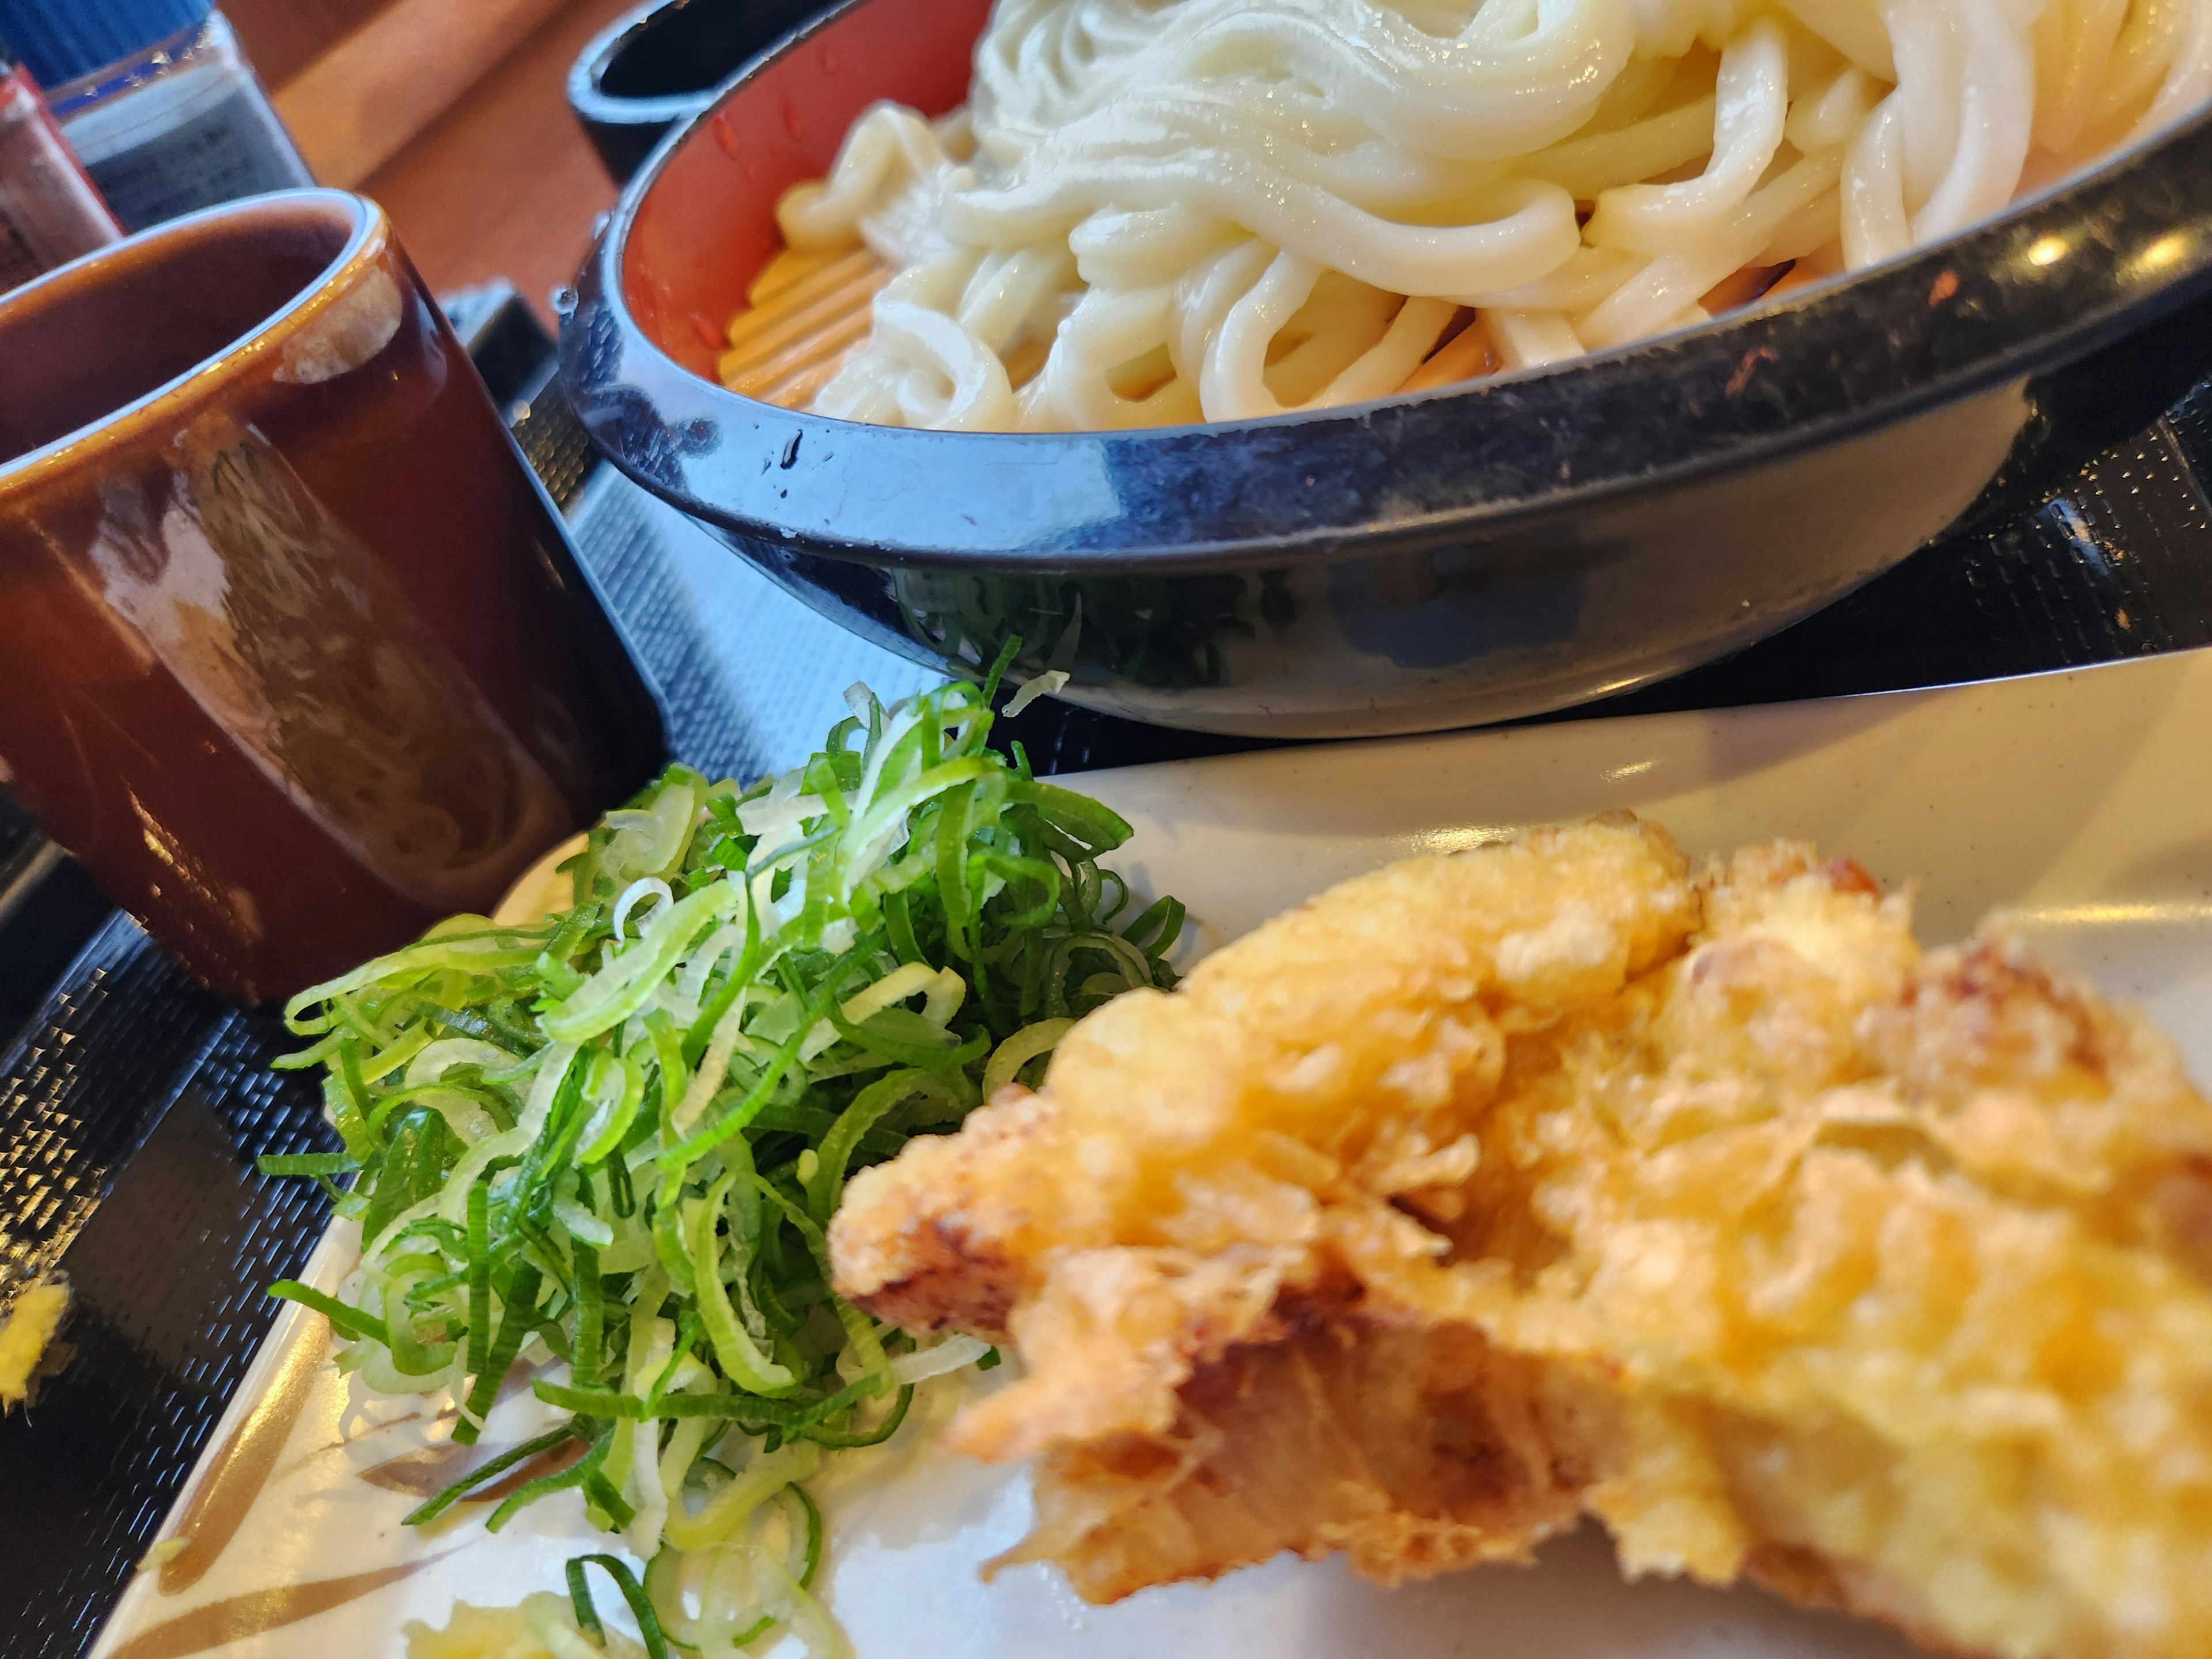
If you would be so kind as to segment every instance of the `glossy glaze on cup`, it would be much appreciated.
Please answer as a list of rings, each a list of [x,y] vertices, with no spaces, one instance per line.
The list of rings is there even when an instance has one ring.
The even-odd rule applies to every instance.
[[[246,1000],[281,994],[405,941],[445,914],[487,906],[536,854],[635,787],[659,757],[658,715],[465,356],[374,205],[334,191],[276,196],[196,216],[54,274],[0,303],[0,754],[46,828],[205,981]]]
[[[2031,380],[2203,291],[2212,270],[2212,118],[2200,118],[1983,228],[1760,311],[1559,367],[1350,409],[1219,426],[1068,434],[969,434],[879,428],[770,408],[712,384],[720,331],[776,242],[772,207],[783,188],[825,171],[852,117],[880,95],[939,112],[962,101],[985,0],[852,0],[752,70],[665,145],[632,185],[590,264],[562,337],[565,382],[596,442],[623,468],[819,609],[920,659],[988,660],[1009,635],[1024,640],[1021,669],[1068,668],[1070,701],[1156,721],[1225,732],[1325,736],[1433,729],[1553,709],[1679,672],[1772,633],[1894,563],[1956,518],[1998,470],[2033,410]]]

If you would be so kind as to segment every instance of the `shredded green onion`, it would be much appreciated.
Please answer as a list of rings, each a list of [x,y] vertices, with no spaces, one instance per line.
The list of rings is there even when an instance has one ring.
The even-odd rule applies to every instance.
[[[1036,1075],[1075,1019],[1130,987],[1170,987],[1182,907],[1165,899],[1130,919],[1128,884],[1097,863],[1130,833],[1118,816],[988,749],[993,684],[951,684],[886,708],[858,686],[822,750],[799,769],[744,788],[678,766],[594,829],[569,863],[570,908],[523,927],[455,917],[422,940],[292,999],[287,1023],[312,1045],[277,1064],[324,1070],[325,1111],[346,1151],[264,1159],[267,1174],[352,1180],[339,1206],[362,1225],[363,1261],[337,1297],[287,1281],[271,1290],[329,1318],[343,1364],[386,1392],[450,1388],[461,1410],[455,1438],[474,1440],[516,1360],[567,1360],[568,1374],[535,1384],[568,1420],[465,1476],[407,1517],[422,1525],[534,1457],[575,1440],[582,1455],[506,1497],[490,1527],[550,1492],[579,1489],[592,1517],[653,1566],[641,1583],[606,1554],[572,1563],[568,1580],[579,1627],[598,1635],[584,1565],[611,1577],[653,1653],[687,1647],[694,1630],[743,1643],[780,1623],[812,1644],[825,1617],[809,1594],[822,1548],[819,1515],[799,1484],[842,1449],[878,1443],[897,1431],[918,1385],[998,1357],[965,1337],[921,1351],[830,1292],[825,1229],[852,1175],[922,1134],[947,1133],[1000,1086]],[[686,1613],[654,1588],[683,1583],[702,1611]],[[771,1550],[754,1534],[781,1525],[787,1547]]]

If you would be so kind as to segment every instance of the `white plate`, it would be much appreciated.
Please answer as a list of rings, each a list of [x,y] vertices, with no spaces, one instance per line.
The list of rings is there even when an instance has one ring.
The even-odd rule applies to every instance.
[[[1130,818],[1137,836],[1115,861],[1143,891],[1177,893],[1217,943],[1334,881],[1408,853],[1464,846],[1518,825],[1626,806],[1657,817],[1694,854],[1789,835],[1856,858],[1886,884],[1917,880],[1923,940],[1956,939],[1991,908],[2007,907],[2045,953],[2149,1010],[2181,1045],[2200,1083],[2212,1078],[2212,653],[2192,653],[2065,674],[1928,692],[1288,750],[1091,775],[1080,786]],[[833,1528],[827,1596],[862,1659],[1158,1659],[1167,1654],[1411,1659],[1468,1652],[1510,1659],[1839,1659],[1908,1651],[1891,1638],[1833,1618],[1802,1614],[1760,1593],[1619,1583],[1603,1542],[1586,1534],[1550,1547],[1536,1570],[1491,1569],[1386,1593],[1359,1583],[1340,1566],[1280,1560],[1212,1585],[1146,1592],[1111,1609],[1085,1607],[1046,1567],[1023,1567],[982,1585],[974,1568],[1025,1531],[1028,1497],[1021,1474],[965,1464],[933,1450],[924,1423],[882,1451],[853,1455],[820,1485]],[[567,1556],[610,1541],[587,1529],[573,1493],[540,1504],[495,1538],[470,1509],[424,1534],[399,1526],[415,1497],[374,1484],[438,1460],[448,1425],[412,1402],[354,1402],[320,1358],[323,1322],[292,1309],[280,1319],[164,1534],[185,1531],[193,1495],[260,1461],[273,1472],[225,1544],[203,1522],[192,1553],[210,1562],[190,1587],[164,1595],[151,1571],[131,1584],[95,1650],[96,1659],[166,1659],[321,1602],[324,1611],[231,1642],[225,1653],[342,1659],[398,1652],[403,1620],[444,1620],[454,1599],[494,1604],[560,1585]],[[550,1415],[521,1390],[494,1413],[485,1448],[514,1444]],[[307,1275],[331,1288],[350,1261],[353,1241],[335,1228]]]

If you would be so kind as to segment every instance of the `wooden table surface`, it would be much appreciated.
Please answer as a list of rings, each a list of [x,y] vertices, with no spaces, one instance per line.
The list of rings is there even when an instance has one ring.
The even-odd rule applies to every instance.
[[[589,40],[635,0],[575,0],[360,187],[390,213],[403,243],[434,291],[443,293],[503,276],[511,281],[549,327],[553,324],[549,295],[572,280],[589,246],[594,221],[615,204],[617,191],[565,102],[568,70]]]

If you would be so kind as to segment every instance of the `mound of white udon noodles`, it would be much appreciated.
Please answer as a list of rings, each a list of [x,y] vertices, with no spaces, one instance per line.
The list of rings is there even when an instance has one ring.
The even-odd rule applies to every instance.
[[[1507,369],[1536,366],[1702,320],[1700,299],[1735,272],[1796,260],[1800,274],[1862,266],[1961,228],[2045,182],[2197,106],[2212,90],[2212,0],[1000,0],[976,52],[970,104],[939,123],[881,104],[856,122],[828,179],[791,191],[778,214],[793,247],[822,251],[864,240],[899,271],[875,298],[872,336],[815,398],[817,411],[880,423],[975,430],[1091,429],[1244,418],[1365,400],[1395,392],[1468,306]]]

